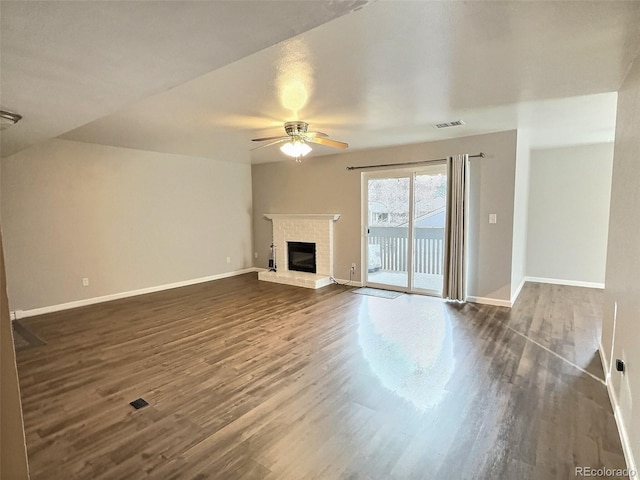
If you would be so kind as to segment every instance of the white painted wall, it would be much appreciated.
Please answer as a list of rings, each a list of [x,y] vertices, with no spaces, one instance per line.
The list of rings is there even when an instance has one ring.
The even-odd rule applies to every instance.
[[[105,146],[58,139],[43,143],[2,160],[2,214],[10,310],[29,310],[196,279],[252,267],[251,222],[252,209],[251,186],[251,168],[247,164]],[[89,287],[82,287],[82,277],[89,277]]]
[[[530,186],[527,243],[527,277],[564,283],[604,285],[613,155],[613,143],[531,151]]]
[[[604,312],[601,349],[609,390],[622,439],[629,468],[638,468],[640,459],[640,274],[640,159],[640,57],[637,57],[618,94],[618,109],[612,182],[608,248],[606,268],[606,283],[604,295]],[[618,357],[627,363],[625,374],[617,372],[613,364]]]
[[[511,274],[511,301],[514,302],[518,295],[525,279],[526,270],[527,242],[528,209],[529,195],[530,160],[530,142],[529,138],[530,132],[521,128],[517,133],[515,182],[514,199],[513,240]]]

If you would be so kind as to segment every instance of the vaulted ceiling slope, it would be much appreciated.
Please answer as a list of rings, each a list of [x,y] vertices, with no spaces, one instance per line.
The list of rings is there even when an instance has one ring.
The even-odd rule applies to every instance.
[[[1,0],[0,5],[0,76],[2,108],[20,113],[24,118],[18,125],[2,132],[2,156],[7,156],[39,141],[56,136],[131,105],[141,99],[162,92],[345,14],[366,4],[366,0],[334,1],[261,1],[19,1]]]
[[[640,1],[469,2],[381,1],[367,2],[246,2],[39,2],[2,2],[2,105],[25,115],[24,122],[3,132],[3,156],[52,135],[85,142],[243,162],[277,161],[283,158],[276,147],[250,152],[252,137],[281,134],[284,120],[301,120],[359,149],[427,141],[515,128],[528,129],[535,147],[613,141],[616,92],[640,47]],[[466,121],[463,127],[438,130],[432,124],[459,119]],[[314,146],[313,155],[335,152],[329,148]]]

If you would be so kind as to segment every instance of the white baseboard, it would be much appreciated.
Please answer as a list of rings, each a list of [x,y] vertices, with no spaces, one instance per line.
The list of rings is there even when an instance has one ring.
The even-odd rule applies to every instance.
[[[591,282],[577,281],[571,280],[559,279],[540,277],[534,277],[526,276],[525,281],[541,283],[554,284],[572,286],[591,288],[604,289],[605,286],[604,283]]]
[[[610,376],[610,366],[608,361],[606,358],[602,344],[600,344],[599,351],[605,375],[605,382],[609,397],[612,407],[622,446],[625,459],[627,465],[627,469],[630,473],[629,479],[634,478],[633,474],[637,477],[638,470],[636,464],[629,437],[620,409],[619,403],[614,389],[613,388]]]
[[[510,301],[511,305],[509,306],[513,306],[526,282],[526,278],[523,278],[521,282],[512,296]]]
[[[467,296],[467,301],[475,303],[491,305],[496,306],[511,307],[513,306],[526,282],[532,282],[573,286],[592,288],[604,289],[604,284],[600,283],[576,281],[538,277],[532,277],[526,276],[522,281],[512,296],[510,300],[503,300],[486,297]]]
[[[609,362],[604,353],[604,348],[601,342],[599,345],[599,353],[605,376],[605,383],[609,383],[608,380],[609,380],[610,372],[610,367]]]
[[[473,303],[483,304],[495,306],[508,307],[512,307],[512,302],[508,300],[503,300],[486,297],[466,296],[466,300]]]
[[[27,310],[18,310],[10,312],[10,315],[13,320],[23,318],[66,310],[83,306],[91,305],[124,298],[167,290],[207,282],[258,271],[259,269],[252,267],[246,269],[218,274],[210,276],[162,285],[113,294],[96,297],[33,309]]]

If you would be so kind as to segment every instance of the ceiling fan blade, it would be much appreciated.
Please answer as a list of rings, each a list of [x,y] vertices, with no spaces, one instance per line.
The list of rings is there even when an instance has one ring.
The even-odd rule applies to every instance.
[[[331,147],[345,149],[349,147],[348,143],[338,141],[325,138],[316,137],[314,138],[308,138],[308,141],[314,143],[329,146]]]
[[[260,141],[264,141],[280,139],[287,139],[290,137],[286,136],[278,135],[280,136],[276,136],[259,138],[252,139],[252,141],[256,142]]]
[[[290,137],[285,137],[287,138],[281,137],[275,137],[280,139],[277,140],[263,145],[261,145],[253,148],[249,151],[252,151],[263,148],[267,147],[281,143],[289,141]]]
[[[305,136],[314,137],[328,137],[328,135],[322,132],[319,132],[315,131],[313,132],[309,132],[305,133]]]

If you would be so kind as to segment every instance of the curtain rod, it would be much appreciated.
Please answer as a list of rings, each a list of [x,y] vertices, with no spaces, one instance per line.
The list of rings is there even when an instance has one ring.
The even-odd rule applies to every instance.
[[[351,166],[345,168],[348,170],[356,170],[372,168],[389,167],[403,166],[410,165],[422,164],[426,163],[442,161],[447,161],[447,157],[442,159],[436,159],[419,161],[411,162],[398,163],[388,164],[381,164],[365,166]],[[479,154],[469,155],[469,158],[484,158],[485,154],[481,151]]]

